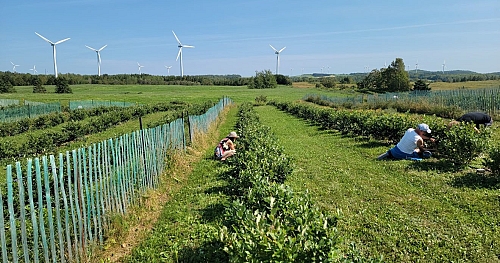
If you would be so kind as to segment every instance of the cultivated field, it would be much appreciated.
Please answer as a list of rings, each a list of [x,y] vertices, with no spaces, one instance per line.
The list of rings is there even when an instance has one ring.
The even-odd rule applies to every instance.
[[[389,262],[498,262],[500,253],[500,226],[499,179],[486,174],[478,174],[470,168],[457,172],[439,170],[427,161],[416,163],[410,161],[382,162],[375,160],[376,156],[391,147],[383,142],[339,135],[336,131],[322,130],[306,121],[298,119],[269,106],[256,107],[263,125],[269,126],[286,153],[292,157],[295,168],[285,183],[297,191],[309,191],[314,200],[322,209],[340,215],[337,225],[342,242],[340,247],[343,253],[358,253],[362,258],[382,259]],[[114,222],[116,230],[108,237],[103,258],[104,262],[119,260],[130,262],[142,262],[147,259],[168,262],[202,260],[206,262],[224,262],[220,254],[207,250],[223,221],[223,210],[228,201],[223,190],[225,183],[219,177],[222,168],[218,162],[210,159],[216,142],[234,128],[236,109],[232,108],[218,127],[209,134],[201,148],[193,149],[165,176],[166,180],[157,193],[149,193],[143,197],[150,200],[147,207],[136,207],[130,211],[133,216]],[[32,94],[32,87],[16,87],[16,94],[1,94],[0,98],[16,99],[67,104],[69,100],[99,100],[122,101],[144,104],[175,101],[193,103],[201,103],[208,100],[216,101],[225,95],[238,104],[255,101],[255,97],[266,96],[268,100],[295,101],[310,93],[332,96],[346,96],[352,93],[321,90],[303,85],[298,88],[280,86],[276,89],[252,90],[242,87],[118,85],[72,85],[73,94],[53,94],[53,87],[47,86],[48,94]],[[129,120],[98,134],[88,135],[82,140],[63,145],[60,152],[118,136],[138,129],[138,120]],[[499,81],[460,83],[432,83],[432,89],[479,88],[499,86]],[[152,113],[143,118],[144,126],[162,119],[162,113]],[[500,141],[500,133],[496,128],[493,137],[496,142]]]

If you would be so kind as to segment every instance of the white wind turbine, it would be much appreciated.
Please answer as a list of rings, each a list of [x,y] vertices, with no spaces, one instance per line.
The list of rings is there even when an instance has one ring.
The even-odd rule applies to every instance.
[[[173,34],[176,39],[178,43],[179,51],[177,56],[176,61],[180,59],[180,63],[181,77],[183,77],[183,69],[182,52],[182,48],[194,48],[194,46],[187,45],[183,45],[178,38],[173,30],[172,29]]]
[[[442,65],[442,72],[444,75],[445,67],[445,60]]]
[[[415,65],[415,74],[417,74],[418,70],[418,59],[417,62]]]
[[[13,72],[16,73],[16,67],[21,65],[17,65],[11,61],[11,63],[13,66]]]
[[[277,59],[276,70],[275,74],[279,74],[279,57],[280,53],[287,47],[284,47],[278,51],[278,50],[273,47],[271,44],[270,47],[274,50],[276,55],[277,55]]]
[[[165,67],[167,70],[167,76],[171,75],[169,73],[170,68],[172,68],[172,66],[165,66]]]
[[[38,73],[36,69],[36,65],[34,65],[32,69],[29,70],[33,71],[33,74],[36,75]]]
[[[140,65],[139,62],[137,62],[139,74],[141,75],[142,73],[141,72],[141,68],[145,66]]]
[[[108,46],[106,45],[105,45],[99,49],[97,50],[93,48],[86,45],[86,47],[90,49],[91,50],[95,51],[97,54],[97,58],[98,72],[98,76],[102,75],[100,73],[101,58],[100,55],[100,51],[101,51],[106,47]]]
[[[34,33],[36,34],[43,39],[49,43],[50,43],[53,48],[53,54],[54,68],[54,72],[56,79],[58,75],[57,67],[56,56],[56,45],[66,41],[70,39],[71,38],[67,38],[54,43],[36,32]]]

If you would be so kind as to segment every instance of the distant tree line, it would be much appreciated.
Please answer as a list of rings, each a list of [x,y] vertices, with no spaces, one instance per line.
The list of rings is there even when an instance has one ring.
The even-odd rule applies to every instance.
[[[83,75],[67,73],[68,74],[58,74],[67,80],[69,85],[84,84],[128,85],[208,85],[231,86],[241,86],[248,85],[251,78],[245,78],[238,75],[219,75],[181,76],[158,76],[146,74],[127,74],[109,75],[105,74],[100,76],[94,75]],[[0,72],[0,81],[9,83],[14,86],[23,86],[50,85],[56,85],[56,78],[52,75],[34,75],[27,73]]]
[[[59,88],[61,86],[63,91],[58,93],[71,93],[71,90],[67,90],[69,85],[86,84],[126,85],[193,85],[240,86],[251,85],[256,77],[242,77],[239,75],[208,75],[186,76],[158,76],[146,74],[127,74],[109,75],[105,74],[101,76],[94,75],[64,74],[59,74],[58,79],[51,75],[34,75],[27,73],[0,72],[0,93],[8,93],[15,92],[14,86],[34,86],[34,92],[45,92],[43,85],[54,85]],[[291,85],[292,80],[287,76],[279,75],[272,75],[272,77],[278,85]]]

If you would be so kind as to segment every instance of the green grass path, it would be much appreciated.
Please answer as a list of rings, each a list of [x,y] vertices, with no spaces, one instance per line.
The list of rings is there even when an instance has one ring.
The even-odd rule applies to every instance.
[[[344,241],[342,249],[346,252],[352,241],[365,257],[376,257],[383,255],[386,262],[496,262],[500,253],[500,196],[497,189],[488,184],[488,179],[469,173],[456,174],[441,172],[428,168],[424,163],[414,163],[410,161],[376,161],[375,157],[389,147],[373,141],[342,136],[334,131],[323,131],[305,121],[281,112],[270,106],[262,106],[256,108],[263,124],[270,127],[287,154],[294,159],[295,171],[285,182],[298,191],[308,190],[320,207],[333,212],[340,210],[342,214],[338,227]],[[182,189],[172,194],[172,198],[164,207],[161,215],[151,232],[139,246],[134,249],[126,262],[225,262],[224,255],[213,241],[223,217],[223,207],[226,197],[219,191],[225,184],[216,177],[221,168],[219,163],[209,159],[212,153],[212,146],[201,161],[193,164],[194,170],[187,178]],[[229,113],[227,121],[219,127],[220,138],[233,129],[236,119],[236,108]]]
[[[286,182],[298,191],[308,189],[318,204],[325,209],[333,211],[341,210],[343,215],[338,227],[344,239],[344,251],[352,241],[362,250],[365,256],[377,256],[381,254],[389,261],[402,262],[466,261],[483,262],[496,262],[500,253],[500,198],[498,191],[488,185],[488,179],[470,173],[456,174],[445,173],[426,168],[425,163],[414,163],[410,161],[376,161],[376,156],[386,150],[387,146],[376,142],[358,138],[344,137],[334,131],[323,131],[305,121],[281,112],[270,106],[256,108],[263,124],[270,127],[287,153],[293,158],[296,165],[295,171]]]
[[[216,247],[211,243],[219,228],[223,216],[225,197],[221,192],[225,182],[218,179],[218,173],[221,167],[221,163],[212,159],[213,149],[218,141],[206,150],[202,159],[198,162],[190,165],[194,166],[193,171],[186,177],[186,181],[180,182],[185,185],[177,192],[171,193],[172,197],[163,208],[162,212],[154,227],[144,240],[133,250],[131,255],[124,259],[125,262],[223,262],[224,254],[220,248]],[[218,127],[220,139],[233,130],[235,125],[237,108],[233,107],[229,112],[224,123]]]

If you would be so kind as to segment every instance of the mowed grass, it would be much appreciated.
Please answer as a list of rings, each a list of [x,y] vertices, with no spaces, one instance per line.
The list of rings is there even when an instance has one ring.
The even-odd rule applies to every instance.
[[[73,92],[72,94],[54,94],[54,86],[47,86],[47,93],[43,94],[32,94],[32,86],[16,87],[17,93],[4,94],[0,94],[0,98],[7,99],[14,99],[47,102],[59,102],[63,105],[67,105],[70,100],[81,100],[120,101],[144,104],[152,104],[161,102],[178,101],[192,103],[197,103],[212,100],[216,101],[225,96],[229,97],[239,104],[241,102],[254,101],[257,96],[264,96],[268,99],[276,99],[297,100],[302,99],[305,95],[310,93],[321,94],[327,94],[334,97],[337,92],[323,90],[311,87],[309,88],[295,88],[291,86],[283,86],[281,85],[274,89],[250,89],[246,86],[187,86],[165,85],[70,85]]]
[[[268,106],[256,108],[264,125],[269,126],[285,149],[286,153],[293,157],[296,166],[295,171],[287,181],[295,190],[309,191],[320,206],[333,212],[340,210],[343,216],[339,222],[338,228],[344,239],[343,248],[344,253],[352,242],[365,256],[377,257],[382,255],[388,262],[498,262],[500,254],[500,195],[494,187],[497,180],[468,171],[457,173],[440,172],[432,169],[430,164],[425,161],[420,163],[409,161],[377,161],[375,156],[387,150],[388,146],[375,141],[342,136],[334,131],[325,131]]]
[[[227,201],[227,196],[223,194],[226,183],[217,176],[223,167],[220,162],[212,159],[213,149],[218,141],[232,131],[236,121],[237,108],[235,107],[229,111],[225,122],[221,124],[211,138],[215,142],[205,149],[203,156],[198,162],[189,165],[193,168],[191,172],[178,176],[184,179],[179,182],[184,185],[179,191],[171,193],[171,201],[166,203],[154,227],[143,241],[134,249],[130,255],[122,259],[123,262],[224,262],[226,257],[222,249],[213,242],[223,221],[224,205]]]
[[[13,99],[46,102],[59,102],[63,105],[67,105],[70,100],[81,100],[120,101],[143,104],[147,104],[174,101],[191,102],[189,103],[201,102],[209,100],[217,100],[224,96],[230,97],[237,103],[250,101],[254,101],[257,96],[264,96],[269,99],[292,100],[298,100],[303,98],[307,94],[322,94],[330,96],[351,96],[356,95],[353,91],[349,89],[342,91],[321,89],[315,88],[315,84],[303,82],[297,82],[290,86],[284,86],[280,85],[275,89],[250,89],[246,86],[191,86],[169,85],[109,85],[89,84],[69,85],[73,92],[72,94],[54,94],[55,87],[50,85],[45,86],[48,92],[44,94],[33,94],[33,86],[16,86],[16,93],[0,94],[0,99]],[[464,87],[470,89],[500,87],[500,80],[494,80],[490,81],[458,82],[457,83],[439,82],[430,83],[430,87],[434,90],[456,89]]]
[[[500,80],[489,80],[487,81],[478,81],[456,82],[452,83],[444,82],[433,82],[429,84],[429,87],[433,90],[442,90],[463,89],[468,89],[489,88],[500,88]]]

